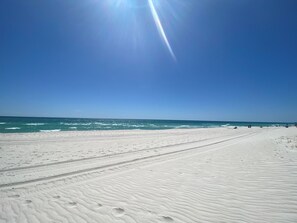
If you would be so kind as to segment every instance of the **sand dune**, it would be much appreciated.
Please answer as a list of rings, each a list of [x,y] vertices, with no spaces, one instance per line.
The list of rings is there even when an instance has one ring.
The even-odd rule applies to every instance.
[[[0,222],[144,222],[293,222],[297,222],[297,128],[271,128],[240,128],[236,130],[225,128],[214,128],[210,129],[188,129],[155,131],[122,131],[62,132],[19,134],[0,134]]]

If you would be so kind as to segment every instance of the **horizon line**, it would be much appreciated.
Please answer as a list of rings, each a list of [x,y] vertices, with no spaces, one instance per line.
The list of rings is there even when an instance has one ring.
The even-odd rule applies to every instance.
[[[163,119],[155,118],[157,119],[149,118],[104,118],[84,117],[69,117],[51,116],[47,117],[43,116],[26,116],[0,115],[0,119],[1,117],[12,118],[47,118],[52,119],[56,118],[61,119],[86,119],[94,119],[113,120],[146,120],[165,121],[184,121],[203,122],[224,122],[243,123],[268,123],[273,124],[271,123],[284,124],[293,124],[297,123],[297,121],[290,121],[286,122],[280,121],[241,121],[235,120],[237,121],[225,120],[203,120],[183,119]]]

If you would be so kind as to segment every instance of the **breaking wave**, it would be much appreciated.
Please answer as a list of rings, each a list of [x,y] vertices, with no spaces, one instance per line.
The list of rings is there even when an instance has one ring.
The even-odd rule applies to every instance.
[[[13,130],[22,129],[19,127],[11,127],[7,128],[4,129],[8,130]]]
[[[52,130],[40,130],[40,132],[58,132],[62,130],[60,129],[56,129]]]
[[[28,123],[24,125],[32,126],[36,126],[45,125],[45,123]]]

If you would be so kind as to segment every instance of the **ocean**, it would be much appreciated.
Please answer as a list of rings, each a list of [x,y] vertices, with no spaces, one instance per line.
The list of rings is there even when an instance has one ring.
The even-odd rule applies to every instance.
[[[278,126],[293,125],[293,123],[278,123],[256,122],[239,122],[217,121],[194,121],[172,120],[151,120],[129,119],[101,119],[79,118],[52,118],[30,117],[0,117],[0,133],[17,133],[40,132],[70,131],[102,130],[130,130],[134,129],[151,130],[174,129],[201,128],[242,126],[246,126],[250,125],[260,127]]]

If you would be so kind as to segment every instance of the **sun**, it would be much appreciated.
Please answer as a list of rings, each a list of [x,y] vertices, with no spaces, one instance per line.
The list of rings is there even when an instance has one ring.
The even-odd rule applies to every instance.
[[[162,1],[158,0],[108,0],[111,1],[114,7],[123,8],[127,10],[135,9],[135,10],[139,9],[148,8],[150,11],[158,32],[159,32],[160,36],[160,37],[174,61],[176,61],[176,57],[174,52],[169,41],[166,33],[159,16],[159,13],[156,7],[157,3],[159,7],[162,3]],[[169,0],[162,0],[165,1],[171,1]]]
[[[124,7],[135,8],[135,9],[139,8],[143,8],[148,6],[148,0],[111,0],[113,4],[114,5],[118,7]]]

